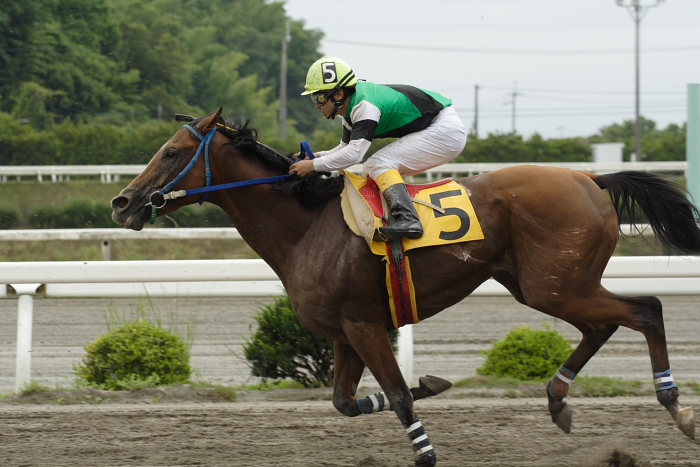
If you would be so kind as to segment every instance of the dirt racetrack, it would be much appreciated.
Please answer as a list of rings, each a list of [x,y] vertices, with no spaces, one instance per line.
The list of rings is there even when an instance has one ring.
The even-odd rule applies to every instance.
[[[61,405],[57,397],[54,404],[14,404],[8,397],[0,402],[0,467],[225,466],[339,466],[388,467],[413,465],[409,442],[397,419],[391,412],[346,419],[334,410],[327,389],[308,392],[270,392],[228,403],[215,403],[181,394],[176,400],[151,396],[131,403]],[[440,466],[700,466],[700,445],[684,437],[654,397],[570,398],[574,419],[572,434],[565,435],[549,420],[545,397],[529,399],[473,398],[465,390],[453,389],[438,397],[418,402],[415,406],[437,451]],[[579,337],[574,328],[502,298],[474,297],[415,327],[415,374],[435,374],[453,380],[472,375],[483,359],[478,352],[519,324],[537,327],[544,321],[575,341]],[[33,377],[45,384],[71,385],[71,367],[82,354],[82,347],[105,330],[104,315],[106,308],[136,306],[128,301],[36,299]],[[252,382],[239,350],[254,323],[250,317],[261,300],[249,300],[182,300],[174,305],[179,311],[193,312],[192,324],[196,325],[191,356],[201,379],[226,384]],[[695,297],[663,297],[672,368],[678,382],[700,381],[700,318]],[[650,380],[649,358],[642,335],[620,329],[581,374]],[[8,299],[0,301],[0,391],[12,388],[16,302]],[[700,412],[700,397],[683,395],[682,402]],[[374,393],[370,377],[366,378],[361,394]],[[156,301],[153,305],[165,313],[170,301]]]
[[[93,466],[150,466],[341,467],[388,467],[413,465],[408,439],[393,414],[383,413],[351,418],[340,416],[327,401],[259,401],[261,402],[88,405],[71,406],[49,405],[0,405],[0,466],[88,467]],[[417,408],[439,456],[438,466],[447,467],[480,466],[700,466],[700,445],[689,440],[676,429],[671,419],[652,397],[571,400],[575,411],[573,433],[565,435],[549,422],[544,399],[462,399],[446,395],[417,403]],[[700,409],[700,397],[685,397],[686,403]]]

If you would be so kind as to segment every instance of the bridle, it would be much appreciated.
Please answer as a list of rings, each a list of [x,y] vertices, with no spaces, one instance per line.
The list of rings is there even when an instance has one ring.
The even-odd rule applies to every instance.
[[[202,134],[199,130],[188,124],[182,125],[200,140],[200,144],[191,160],[183,170],[171,181],[161,189],[152,193],[144,207],[151,206],[151,213],[150,224],[156,224],[157,210],[163,208],[169,200],[203,193],[204,195],[197,201],[200,205],[205,201],[209,192],[260,184],[275,183],[298,175],[290,174],[246,180],[215,185],[210,185],[211,173],[209,154],[209,146],[215,134],[220,127],[232,130],[230,128],[218,122],[215,127],[206,134]],[[205,168],[205,186],[191,189],[171,191],[176,184],[192,169],[197,162],[202,152],[204,152]],[[303,139],[300,143],[300,157],[293,162],[303,159],[307,154],[311,160],[315,157],[312,152],[307,141]]]

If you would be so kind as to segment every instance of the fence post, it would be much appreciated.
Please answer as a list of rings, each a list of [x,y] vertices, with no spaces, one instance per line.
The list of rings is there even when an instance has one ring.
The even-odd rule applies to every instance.
[[[33,296],[37,291],[41,284],[11,284],[18,297],[17,336],[16,351],[16,363],[15,392],[19,393],[31,380],[31,362],[32,340],[33,312]]]
[[[413,376],[413,332],[412,325],[409,324],[399,328],[398,333],[397,346],[398,344],[398,362],[403,376],[406,382],[409,386],[412,384]]]
[[[686,171],[688,191],[696,204],[700,204],[700,84],[688,84],[688,115],[686,133],[686,156],[688,167]]]
[[[111,243],[109,239],[105,239],[107,240],[103,240],[101,244],[102,258],[105,261],[110,261],[111,259]]]

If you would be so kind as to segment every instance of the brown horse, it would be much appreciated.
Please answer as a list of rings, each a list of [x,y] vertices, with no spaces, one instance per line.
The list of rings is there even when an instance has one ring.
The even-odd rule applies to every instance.
[[[642,332],[647,340],[659,402],[666,407],[682,431],[694,440],[694,412],[680,406],[668,359],[661,304],[657,297],[622,297],[601,287],[601,277],[618,239],[620,214],[638,204],[662,243],[685,252],[700,253],[699,212],[677,187],[649,173],[633,172],[599,175],[573,170],[532,166],[518,166],[458,180],[467,190],[479,216],[486,239],[409,251],[420,319],[425,319],[462,300],[489,277],[504,285],[519,302],[572,324],[583,333],[581,342],[546,387],[552,419],[567,434],[571,425],[571,412],[563,400],[574,377],[620,325]],[[364,240],[354,235],[344,224],[339,197],[344,179],[313,176],[285,178],[292,160],[257,141],[254,130],[227,126],[219,110],[176,132],[156,153],[144,171],[112,200],[114,221],[130,229],[141,230],[152,212],[162,215],[201,200],[202,194],[180,193],[180,198],[166,200],[169,191],[264,178],[263,183],[207,193],[207,201],[224,208],[247,243],[272,267],[282,281],[300,319],[307,327],[334,340],[335,367],[333,405],[344,415],[353,416],[392,408],[408,432],[419,466],[435,466],[436,455],[413,408],[414,400],[430,396],[445,389],[437,378],[422,379],[419,387],[409,389],[402,376],[387,336],[389,307],[382,262],[371,254]],[[384,391],[361,399],[354,396],[365,366],[370,370]],[[211,180],[205,176],[205,165],[211,165]]]

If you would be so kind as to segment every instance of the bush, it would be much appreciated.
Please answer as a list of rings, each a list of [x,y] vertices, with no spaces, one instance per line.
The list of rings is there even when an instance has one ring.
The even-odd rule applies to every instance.
[[[53,228],[106,228],[114,225],[111,219],[111,207],[106,203],[99,203],[92,200],[78,199],[73,201],[61,209],[53,207],[46,207],[38,208],[30,214],[30,224],[32,228],[42,229]]]
[[[146,320],[138,320],[118,327],[99,337],[92,343],[85,347],[86,353],[81,363],[74,368],[79,379],[88,385],[108,390],[127,389],[137,387],[166,385],[186,382],[190,376],[189,354],[185,345],[177,334],[151,324]]]
[[[259,327],[244,347],[244,354],[250,365],[252,374],[264,378],[290,378],[306,387],[318,387],[331,385],[333,374],[333,345],[332,340],[314,333],[301,324],[292,308],[289,298],[285,296],[277,298],[273,304],[263,306],[254,318],[258,323]]]
[[[10,207],[0,207],[0,229],[15,229],[19,225],[19,221],[20,215],[18,210],[14,208]]]
[[[258,329],[244,346],[244,354],[250,366],[252,375],[264,378],[276,379],[289,378],[306,387],[319,387],[331,385],[333,380],[333,341],[309,330],[299,321],[288,297],[277,297],[272,305],[264,305],[254,318],[258,323]],[[388,334],[394,350],[398,334],[398,330],[391,330]]]
[[[484,365],[476,370],[478,374],[514,378],[523,381],[545,379],[553,375],[559,367],[568,357],[572,350],[571,344],[554,330],[534,330],[525,326],[513,329],[504,339],[493,344],[491,348],[482,352],[486,358]]]

